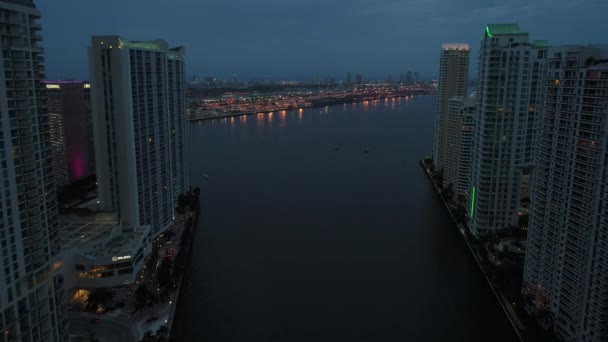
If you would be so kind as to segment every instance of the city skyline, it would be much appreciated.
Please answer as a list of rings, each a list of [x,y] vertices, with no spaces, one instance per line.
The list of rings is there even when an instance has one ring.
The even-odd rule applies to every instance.
[[[593,38],[608,31],[606,0],[565,0],[511,1],[387,0],[331,1],[227,0],[217,3],[109,0],[102,3],[26,0],[0,0],[0,265],[0,342],[93,340],[120,342],[294,340],[538,341],[599,342],[608,339],[608,43]]]
[[[442,43],[455,41],[471,43],[473,56],[478,54],[480,36],[478,28],[493,22],[517,22],[523,27],[535,27],[535,36],[557,45],[580,43],[602,43],[599,32],[608,31],[608,23],[600,19],[602,11],[608,9],[608,3],[592,0],[575,3],[564,1],[536,1],[532,4],[522,1],[516,1],[508,5],[496,2],[467,1],[455,4],[442,0],[400,2],[385,0],[353,3],[344,1],[291,3],[268,0],[253,3],[241,0],[202,4],[192,1],[184,1],[178,5],[159,1],[146,2],[145,8],[138,2],[126,3],[114,0],[99,3],[60,1],[40,2],[39,7],[45,14],[42,23],[45,34],[45,47],[54,47],[46,50],[49,79],[87,79],[89,75],[87,64],[87,45],[91,35],[118,33],[130,39],[136,38],[144,40],[171,37],[170,45],[189,47],[187,77],[212,75],[228,78],[235,74],[242,80],[254,78],[322,78],[332,76],[342,80],[347,72],[360,73],[369,78],[383,79],[390,72],[396,80],[402,70],[419,70],[422,80],[436,77],[437,52]],[[561,17],[568,12],[569,25],[563,25]],[[412,41],[416,41],[416,49],[410,49]],[[93,13],[97,15],[72,15]],[[381,64],[378,53],[383,55]]]

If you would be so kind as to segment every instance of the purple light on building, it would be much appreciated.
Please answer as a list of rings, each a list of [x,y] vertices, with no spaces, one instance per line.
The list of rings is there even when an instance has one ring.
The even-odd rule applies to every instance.
[[[77,181],[95,173],[93,133],[91,115],[90,90],[90,83],[77,80],[46,80],[41,82],[45,87],[48,99],[49,119],[54,158],[54,163],[57,185],[59,189],[66,185]]]

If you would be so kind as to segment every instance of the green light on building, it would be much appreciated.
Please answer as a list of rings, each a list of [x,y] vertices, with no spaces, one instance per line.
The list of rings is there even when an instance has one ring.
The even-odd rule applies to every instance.
[[[492,38],[492,34],[490,30],[490,27],[488,26],[486,26],[486,32],[488,37],[491,38]]]
[[[470,214],[470,218],[473,219],[475,211],[476,192],[476,188],[474,185],[472,189],[471,201]]]

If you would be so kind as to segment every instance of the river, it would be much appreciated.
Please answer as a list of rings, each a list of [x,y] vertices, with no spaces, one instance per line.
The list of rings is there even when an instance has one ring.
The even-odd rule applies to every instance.
[[[453,226],[418,163],[419,159],[429,155],[432,149],[435,96],[415,97],[219,119],[188,124],[189,181],[202,189],[202,216],[195,237],[188,274],[184,281],[173,328],[174,341],[475,341],[515,341],[516,337],[459,234]]]

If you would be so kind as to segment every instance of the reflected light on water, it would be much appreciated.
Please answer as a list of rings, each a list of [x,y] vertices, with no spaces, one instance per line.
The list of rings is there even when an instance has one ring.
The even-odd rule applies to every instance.
[[[298,112],[298,120],[301,121],[303,116],[303,110],[301,107]]]
[[[272,123],[273,116],[273,112],[269,112],[268,115],[268,122],[271,123]]]

